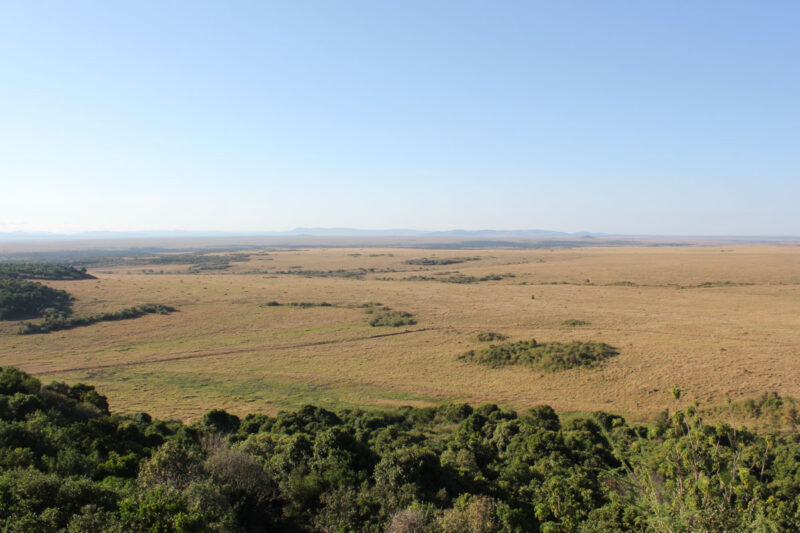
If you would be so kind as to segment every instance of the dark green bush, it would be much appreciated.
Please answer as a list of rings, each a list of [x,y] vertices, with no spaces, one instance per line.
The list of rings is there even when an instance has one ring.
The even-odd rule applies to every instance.
[[[0,278],[14,279],[57,280],[72,280],[95,279],[95,277],[87,273],[85,268],[78,269],[74,267],[43,263],[0,263]]]
[[[380,326],[397,327],[407,325],[413,325],[417,323],[412,314],[404,311],[393,310],[386,308],[381,308],[373,313],[369,325],[373,327],[382,327]]]
[[[66,314],[70,312],[73,299],[67,292],[49,287],[40,283],[8,278],[0,278],[0,320],[11,320],[40,317],[45,315]]]
[[[555,371],[594,365],[618,354],[616,349],[606,344],[593,341],[585,342],[576,341],[568,343],[553,342],[539,343],[535,340],[529,340],[494,345],[478,350],[471,350],[461,355],[459,359],[495,367],[511,365],[523,365],[546,371]]]

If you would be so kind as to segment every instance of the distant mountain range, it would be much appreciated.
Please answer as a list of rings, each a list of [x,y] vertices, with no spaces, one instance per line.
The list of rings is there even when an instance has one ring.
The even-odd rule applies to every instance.
[[[712,236],[652,235],[614,234],[584,231],[572,233],[538,229],[506,230],[466,230],[460,229],[431,231],[407,229],[393,229],[377,230],[350,228],[309,228],[301,227],[287,231],[273,232],[197,231],[174,230],[122,231],[96,231],[73,233],[21,232],[0,232],[0,243],[95,241],[129,239],[174,239],[229,238],[310,237],[332,238],[341,237],[363,238],[378,237],[392,237],[418,239],[431,238],[496,241],[501,239],[539,241],[550,240],[580,241],[588,245],[595,239],[606,245],[613,239],[628,241],[634,239],[661,240],[665,239],[696,240],[710,239],[721,242],[786,242],[794,244],[800,242],[799,236]]]
[[[275,232],[190,231],[176,230],[124,231],[97,231],[73,233],[27,232],[0,232],[0,242],[51,241],[156,238],[248,237],[273,236],[359,237],[419,237],[496,238],[551,238],[555,237],[564,238],[576,237],[589,238],[605,234],[584,232],[570,233],[546,230],[464,230],[460,229],[441,231],[431,231],[404,229],[373,230],[350,228],[296,228],[288,231]]]

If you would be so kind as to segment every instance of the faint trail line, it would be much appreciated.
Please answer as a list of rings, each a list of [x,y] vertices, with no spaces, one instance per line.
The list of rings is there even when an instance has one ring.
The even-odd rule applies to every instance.
[[[207,353],[199,353],[155,359],[106,364],[41,371],[32,373],[42,375],[98,370],[160,363],[205,358],[251,352],[258,350],[253,348]],[[344,339],[320,341],[283,345],[263,348],[263,350],[277,350],[354,342],[435,330],[442,328],[419,328],[421,329],[410,330]]]

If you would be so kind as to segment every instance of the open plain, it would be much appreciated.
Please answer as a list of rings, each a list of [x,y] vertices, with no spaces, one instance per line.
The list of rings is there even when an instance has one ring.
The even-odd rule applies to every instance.
[[[772,391],[800,397],[800,246],[735,245],[451,250],[395,248],[254,249],[222,269],[197,270],[185,264],[121,264],[88,269],[97,280],[45,282],[75,295],[74,315],[103,312],[151,302],[175,306],[179,312],[95,325],[41,335],[17,335],[17,322],[0,322],[0,366],[14,365],[45,380],[90,383],[110,398],[112,411],[145,411],[161,418],[197,419],[210,408],[223,408],[239,415],[252,412],[274,413],[306,403],[343,407],[430,405],[447,401],[488,402],[520,408],[547,403],[562,412],[604,410],[642,419],[675,403],[669,391],[676,385],[707,407]],[[598,366],[547,373],[523,367],[490,368],[458,360],[460,353],[483,345],[476,336],[485,331],[501,332],[511,340],[598,341],[617,347],[619,354]],[[363,304],[374,303],[414,314],[415,325],[372,327]],[[327,302],[331,306],[291,306],[274,304]]]

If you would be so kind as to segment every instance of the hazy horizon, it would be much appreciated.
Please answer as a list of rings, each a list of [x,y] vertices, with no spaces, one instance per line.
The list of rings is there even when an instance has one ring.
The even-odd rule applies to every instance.
[[[165,231],[273,232],[302,227],[498,230],[540,229],[622,235],[737,236],[800,235],[796,204],[800,192],[800,35],[796,31],[800,5],[791,2],[753,3],[725,2],[662,4],[419,2],[202,3],[149,1],[125,4],[84,1],[65,4],[9,2],[0,21],[0,56],[8,76],[0,88],[0,232]]]
[[[433,238],[469,238],[480,237],[519,240],[531,239],[544,241],[552,239],[584,240],[589,239],[620,239],[624,240],[643,239],[675,239],[689,241],[694,239],[747,240],[765,240],[765,242],[792,241],[800,239],[800,234],[648,234],[595,232],[590,230],[573,232],[566,232],[541,228],[521,229],[503,229],[485,228],[470,230],[460,228],[444,229],[381,228],[298,227],[289,230],[261,231],[160,229],[115,231],[111,230],[96,230],[77,232],[32,232],[22,231],[0,232],[0,242],[46,241],[50,239],[63,241],[93,239],[105,240],[146,239],[153,238],[166,240],[188,238],[287,237],[402,238],[406,237]]]

